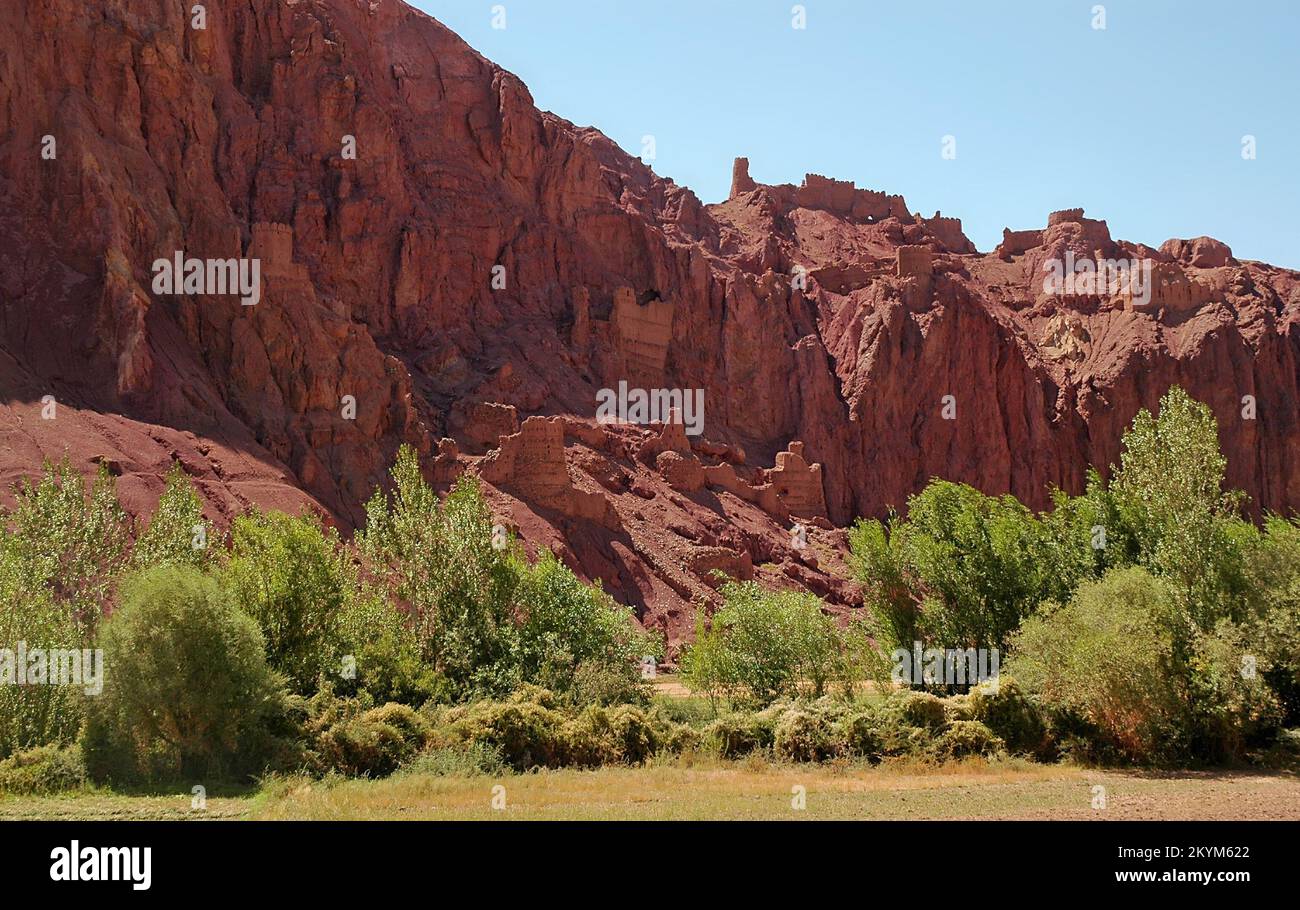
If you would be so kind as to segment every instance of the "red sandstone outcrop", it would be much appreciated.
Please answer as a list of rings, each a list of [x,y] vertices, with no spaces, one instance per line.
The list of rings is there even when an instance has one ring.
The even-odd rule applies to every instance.
[[[1189,240],[1171,239],[1161,245],[1160,251],[1177,261],[1196,268],[1217,268],[1237,264],[1228,245],[1209,237],[1200,237]]]
[[[1230,479],[1260,510],[1300,508],[1300,274],[1243,260],[1209,237],[1149,247],[1112,238],[1106,224],[1075,209],[1051,214],[1044,227],[1007,232],[996,252],[979,255],[954,218],[914,216],[900,196],[813,174],[797,185],[760,185],[737,159],[731,198],[714,207],[654,173],[601,134],[535,109],[526,87],[432,19],[395,0],[261,0],[208,6],[208,29],[195,32],[182,6],[153,0],[0,4],[0,357],[0,480],[7,484],[66,454],[83,470],[114,463],[129,507],[150,509],[173,457],[196,478],[213,517],[223,521],[249,505],[320,509],[350,528],[402,442],[416,446],[436,484],[473,470],[484,479],[494,509],[534,547],[549,547],[677,641],[691,629],[692,604],[715,599],[713,569],[814,591],[847,608],[842,528],[859,515],[882,515],[938,475],[1046,507],[1051,486],[1080,490],[1088,466],[1114,463],[1125,426],[1178,382],[1218,415]],[[196,257],[260,257],[264,267],[261,301],[247,308],[231,296],[154,294],[150,264],[179,250]],[[705,390],[704,437],[687,437],[681,427],[596,426],[596,393],[622,381],[649,388]],[[1066,257],[1151,259],[1156,283],[1148,306],[1109,293],[1070,297],[1043,292],[1043,265]],[[790,547],[792,522],[809,527],[809,548]],[[41,157],[45,136],[57,141],[57,158]],[[41,416],[46,395],[59,404],[55,419]]]
[[[749,161],[746,157],[735,158],[733,165],[733,176],[730,194],[730,198],[734,198],[743,194],[748,193],[756,189],[757,185],[749,175]]]

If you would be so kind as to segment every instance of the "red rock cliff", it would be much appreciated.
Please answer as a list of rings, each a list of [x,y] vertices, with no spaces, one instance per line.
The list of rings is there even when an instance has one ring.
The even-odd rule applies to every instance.
[[[714,207],[652,172],[600,134],[535,109],[526,87],[435,21],[395,0],[261,0],[209,5],[203,31],[168,0],[0,4],[0,409],[0,482],[37,470],[41,457],[112,460],[129,505],[150,508],[169,461],[180,458],[220,518],[253,503],[291,509],[311,504],[350,526],[402,442],[416,445],[439,484],[471,469],[486,478],[495,507],[536,546],[549,546],[675,637],[689,625],[690,603],[711,598],[711,569],[805,587],[846,605],[855,595],[839,578],[847,522],[898,505],[935,475],[1045,505],[1050,485],[1078,490],[1088,465],[1113,462],[1125,424],[1177,382],[1212,406],[1220,421],[1231,480],[1264,509],[1300,507],[1299,275],[1235,258],[1214,239],[1172,240],[1158,249],[1112,240],[1104,222],[1057,212],[1044,229],[1014,231],[994,254],[977,254],[955,218],[914,216],[900,197],[811,174],[801,186],[761,186],[738,163],[732,198]],[[200,258],[260,257],[264,289],[256,307],[231,297],[155,294],[150,265],[177,252]],[[620,384],[705,392],[703,432],[596,424],[597,392]],[[1149,305],[1109,293],[1064,298],[1043,293],[1043,265],[1066,256],[1151,259],[1157,276]],[[1243,419],[1243,397],[1254,396],[1254,419]]]

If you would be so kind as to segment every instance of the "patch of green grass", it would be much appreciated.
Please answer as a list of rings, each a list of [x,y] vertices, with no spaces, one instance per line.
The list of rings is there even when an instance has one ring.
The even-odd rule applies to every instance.
[[[659,708],[670,719],[675,723],[684,724],[697,728],[702,728],[728,709],[724,703],[720,703],[715,707],[706,696],[683,696],[664,694],[656,694],[652,699],[652,705]]]

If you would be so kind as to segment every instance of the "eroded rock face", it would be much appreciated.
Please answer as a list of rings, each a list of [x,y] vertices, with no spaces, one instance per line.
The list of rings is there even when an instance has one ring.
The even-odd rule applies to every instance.
[[[1174,260],[1199,269],[1206,268],[1219,268],[1237,264],[1228,245],[1211,237],[1199,237],[1190,240],[1170,239],[1160,246],[1160,251]]]
[[[844,526],[860,515],[882,515],[938,475],[1046,507],[1050,486],[1080,490],[1088,465],[1114,463],[1125,426],[1176,382],[1215,409],[1234,484],[1263,509],[1300,507],[1300,275],[1235,258],[1211,238],[1168,242],[1158,250],[1120,240],[1080,209],[1051,214],[1044,227],[1008,232],[994,254],[977,254],[955,219],[912,215],[902,197],[811,174],[800,186],[763,186],[737,161],[730,200],[708,208],[594,131],[537,111],[525,87],[432,19],[395,0],[266,0],[208,5],[207,30],[195,31],[181,5],[155,0],[0,4],[0,335],[7,355],[0,359],[0,478],[8,482],[65,453],[87,471],[100,459],[117,465],[129,506],[150,509],[171,458],[182,458],[218,519],[251,505],[319,509],[351,528],[402,442],[416,446],[433,481],[444,486],[465,470],[482,475],[495,509],[535,547],[549,547],[677,640],[690,629],[692,602],[716,599],[714,569],[815,591],[846,608],[857,600],[844,576]],[[245,308],[234,296],[155,294],[151,264],[180,250],[194,257],[258,257],[264,262],[261,301]],[[620,384],[705,392],[703,435],[687,437],[680,427],[597,426],[597,392]],[[1066,257],[1151,259],[1156,288],[1145,306],[1114,293],[1045,294],[1043,267]],[[809,548],[792,548],[791,525],[813,518]],[[1254,396],[1256,420],[1242,419],[1244,395]],[[55,420],[41,417],[46,395],[59,404]]]

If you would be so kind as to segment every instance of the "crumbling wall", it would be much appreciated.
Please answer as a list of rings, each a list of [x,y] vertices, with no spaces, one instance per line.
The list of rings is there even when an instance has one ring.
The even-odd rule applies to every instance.
[[[807,174],[802,185],[796,193],[796,204],[804,208],[822,210],[845,216],[851,215],[855,200],[855,189],[853,181],[842,181],[815,174]]]
[[[251,234],[250,257],[261,260],[261,273],[264,277],[285,278],[295,280],[308,280],[308,272],[305,266],[294,262],[294,229],[288,225],[268,222],[258,222],[253,225]]]
[[[911,225],[915,220],[902,195],[891,195],[879,191],[857,188],[853,182],[838,180],[811,173],[806,175],[801,185],[785,184],[764,187],[780,209],[787,211],[794,208],[804,208],[828,212],[849,220],[875,222],[892,217]],[[757,189],[760,185],[749,176],[749,158],[738,157],[734,160],[730,198],[734,198]],[[959,235],[960,222],[953,218]]]
[[[652,300],[645,304],[639,304],[632,290],[625,287],[616,289],[610,323],[630,373],[629,380],[644,379],[655,381],[662,375],[666,362],[669,344],[671,340],[674,308],[671,303],[660,299]]]
[[[1084,209],[1080,208],[1055,211],[1048,216],[1048,228],[1061,224],[1068,223],[1078,223],[1083,221]]]
[[[995,255],[1008,262],[1014,256],[1022,255],[1027,251],[1043,244],[1043,231],[1037,230],[1012,231],[1004,227],[1002,243],[995,249]]]
[[[977,252],[973,243],[964,235],[961,220],[957,218],[942,216],[941,212],[936,211],[934,218],[923,218],[919,219],[928,232],[938,239],[946,250],[953,253],[973,253]]]
[[[798,517],[825,517],[827,512],[822,477],[822,468],[820,464],[809,464],[804,455],[804,443],[796,441],[789,444],[787,450],[776,456],[776,466],[767,472],[767,477],[775,489],[778,498],[791,515]]]
[[[499,449],[486,458],[480,469],[484,479],[493,484],[511,486],[523,494],[524,498],[543,506],[558,509],[564,506],[571,485],[564,454],[564,423],[556,418],[530,417],[524,421],[518,433],[500,438]]]
[[[904,245],[897,248],[897,276],[901,278],[914,277],[923,279],[927,281],[932,277],[934,269],[932,248],[927,246]]]
[[[523,422],[518,433],[500,438],[500,448],[489,454],[479,465],[480,476],[487,482],[508,488],[531,504],[554,510],[571,517],[596,522],[612,530],[620,527],[617,512],[604,492],[576,488],[569,474],[565,454],[565,432],[568,421],[559,417],[530,417]]]

